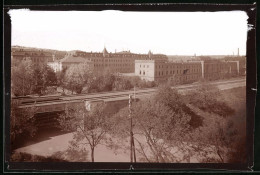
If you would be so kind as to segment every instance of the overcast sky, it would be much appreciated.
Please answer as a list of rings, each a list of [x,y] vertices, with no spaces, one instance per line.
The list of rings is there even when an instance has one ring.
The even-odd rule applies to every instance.
[[[240,54],[245,55],[246,51],[247,23],[247,14],[241,11],[225,12],[133,12],[111,11],[92,12],[82,11],[40,11],[18,10],[11,10],[12,30],[12,45],[16,45],[43,48],[62,50],[76,50],[100,52],[105,46],[109,52],[128,50],[135,53],[146,53],[150,50],[154,53],[160,53],[170,55],[208,55],[228,55],[237,54],[237,49],[240,48]]]

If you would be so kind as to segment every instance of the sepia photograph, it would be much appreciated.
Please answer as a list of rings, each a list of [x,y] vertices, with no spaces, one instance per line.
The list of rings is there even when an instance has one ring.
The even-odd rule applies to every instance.
[[[11,44],[10,129],[10,162],[82,162],[162,163],[230,163],[246,164],[248,160],[247,139],[247,49],[247,36],[251,26],[248,23],[249,15],[241,10],[212,12],[208,11],[128,11],[118,10],[58,11],[19,9],[10,9],[8,13],[11,21]]]

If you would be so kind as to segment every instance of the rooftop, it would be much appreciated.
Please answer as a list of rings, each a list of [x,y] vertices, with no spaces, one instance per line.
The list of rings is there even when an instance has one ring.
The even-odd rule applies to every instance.
[[[78,57],[69,55],[63,58],[64,59],[59,60],[59,62],[68,63],[78,63],[91,62],[87,59],[82,57]]]

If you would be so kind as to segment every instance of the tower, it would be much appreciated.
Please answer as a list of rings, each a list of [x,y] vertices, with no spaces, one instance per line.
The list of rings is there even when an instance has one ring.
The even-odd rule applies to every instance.
[[[149,49],[148,56],[150,59],[152,57],[152,53]]]
[[[105,57],[109,54],[108,53],[105,47],[104,46],[103,53],[103,57]]]

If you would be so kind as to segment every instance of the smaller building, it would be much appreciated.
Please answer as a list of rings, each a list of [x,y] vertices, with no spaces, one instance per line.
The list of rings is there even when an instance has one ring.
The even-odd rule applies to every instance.
[[[93,68],[93,64],[92,61],[89,60],[83,57],[74,56],[69,54],[70,55],[68,55],[64,58],[63,59],[51,62],[46,63],[56,72],[62,71],[63,69],[68,68],[72,65],[78,64],[82,64],[86,63],[92,68]]]

